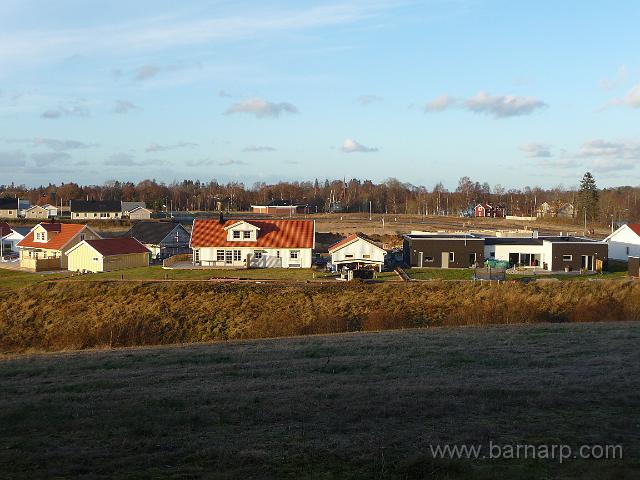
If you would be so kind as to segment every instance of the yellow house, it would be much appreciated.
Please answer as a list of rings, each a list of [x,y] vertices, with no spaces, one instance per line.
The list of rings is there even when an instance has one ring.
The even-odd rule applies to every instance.
[[[0,198],[0,218],[18,218],[18,198],[6,198],[2,197],[4,198]]]
[[[34,205],[25,211],[25,218],[30,219],[49,219],[49,210],[43,207],[38,205]]]
[[[84,240],[65,252],[68,257],[68,270],[86,272],[106,272],[138,267],[149,266],[150,251],[134,238],[110,238],[106,239]]]
[[[56,222],[42,222],[34,227],[17,245],[20,252],[20,267],[30,270],[39,271],[67,269],[67,256],[65,252],[74,245],[86,239],[100,239],[99,235],[87,225],[73,224],[63,224]]]

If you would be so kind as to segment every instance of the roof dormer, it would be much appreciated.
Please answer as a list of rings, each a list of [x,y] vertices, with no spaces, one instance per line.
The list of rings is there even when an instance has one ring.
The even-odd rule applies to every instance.
[[[227,233],[227,241],[257,241],[258,235],[260,228],[245,221],[239,221],[225,227],[224,229]]]

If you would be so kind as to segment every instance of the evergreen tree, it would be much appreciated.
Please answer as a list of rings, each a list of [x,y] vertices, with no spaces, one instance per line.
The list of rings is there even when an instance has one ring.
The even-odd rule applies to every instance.
[[[587,218],[592,221],[596,220],[598,218],[599,210],[599,194],[595,179],[590,172],[586,172],[583,177],[580,183],[580,188],[578,194],[578,206],[577,217],[581,219],[586,208]]]

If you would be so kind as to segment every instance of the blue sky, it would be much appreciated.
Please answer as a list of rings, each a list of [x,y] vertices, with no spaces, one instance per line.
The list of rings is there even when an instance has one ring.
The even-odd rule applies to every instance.
[[[592,170],[601,186],[640,184],[640,3],[636,1],[601,2],[503,1],[337,1],[317,2],[171,1],[1,0],[0,11],[0,183],[42,184],[67,181],[98,185],[109,179],[138,181],[149,177],[168,182],[185,178],[245,182],[355,177],[377,181],[392,177],[430,188],[439,181],[454,189],[460,175],[508,187],[574,185],[586,170]]]

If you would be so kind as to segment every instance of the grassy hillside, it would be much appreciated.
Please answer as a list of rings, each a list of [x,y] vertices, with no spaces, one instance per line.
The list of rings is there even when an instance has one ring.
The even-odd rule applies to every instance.
[[[541,478],[628,479],[640,477],[640,323],[601,323],[435,329],[254,341],[238,341],[219,344],[28,356],[0,359],[0,462],[3,478],[164,478],[417,479],[537,479]],[[571,445],[615,444],[623,446],[623,460],[504,460],[434,459],[429,445],[489,444]]]
[[[0,352],[77,349],[110,346],[129,346],[326,333],[451,325],[463,325],[624,320],[640,320],[640,283],[631,281],[544,282],[526,285],[512,283],[432,282],[364,284],[353,283],[280,285],[270,284],[220,284],[204,282],[140,282],[59,281],[39,284],[0,295]]]

